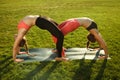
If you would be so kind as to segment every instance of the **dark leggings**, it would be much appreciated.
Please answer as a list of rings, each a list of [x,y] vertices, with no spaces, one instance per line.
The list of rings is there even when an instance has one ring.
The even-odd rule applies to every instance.
[[[58,51],[58,57],[61,57],[62,49],[64,36],[60,30],[58,29],[56,25],[55,25],[51,22],[44,18],[38,17],[36,21],[36,26],[37,26],[42,29],[48,30],[51,34],[57,38],[56,48]]]
[[[86,28],[88,31],[95,28],[95,29],[99,29],[97,27],[97,24],[94,22],[92,22],[90,26]]]

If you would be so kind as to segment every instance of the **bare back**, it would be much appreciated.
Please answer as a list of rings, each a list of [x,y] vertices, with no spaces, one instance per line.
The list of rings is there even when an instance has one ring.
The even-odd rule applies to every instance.
[[[89,18],[85,17],[80,17],[82,18],[73,18],[76,19],[80,24],[80,25],[86,28],[89,26],[91,25],[89,24],[91,24],[93,20]]]
[[[40,16],[38,15],[27,15],[29,16],[25,16],[23,19],[23,20],[27,25],[31,26],[35,25],[35,23],[36,19]]]

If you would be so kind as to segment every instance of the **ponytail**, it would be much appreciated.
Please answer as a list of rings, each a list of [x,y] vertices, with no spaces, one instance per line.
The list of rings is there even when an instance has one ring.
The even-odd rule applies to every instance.
[[[90,43],[90,41],[87,41],[87,46],[86,46],[88,50]]]

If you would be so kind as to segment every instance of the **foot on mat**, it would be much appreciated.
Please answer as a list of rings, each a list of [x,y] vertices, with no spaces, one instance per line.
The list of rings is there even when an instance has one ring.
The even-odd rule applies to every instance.
[[[55,60],[58,61],[67,61],[68,59],[69,58],[60,57],[56,57]]]

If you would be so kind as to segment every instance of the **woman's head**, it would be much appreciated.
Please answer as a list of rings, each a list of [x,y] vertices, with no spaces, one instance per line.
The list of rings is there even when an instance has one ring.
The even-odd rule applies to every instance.
[[[94,43],[95,41],[96,43],[96,40],[93,34],[88,34],[87,38],[88,40],[89,41]]]
[[[93,34],[88,34],[87,39],[88,39],[87,46],[88,49],[90,42],[94,43],[95,41],[96,43],[96,40]]]

